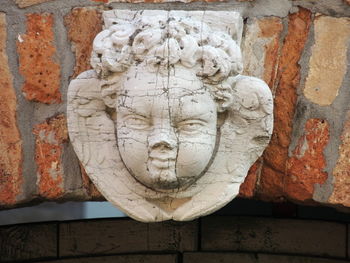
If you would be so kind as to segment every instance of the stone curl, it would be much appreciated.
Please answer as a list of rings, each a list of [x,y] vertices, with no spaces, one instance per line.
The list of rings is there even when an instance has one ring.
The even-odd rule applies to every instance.
[[[132,21],[119,20],[113,25],[99,33],[94,40],[91,64],[98,74],[103,78],[108,76],[113,73],[122,72],[126,71],[130,65],[137,63],[144,63],[151,71],[163,68],[168,69],[173,65],[179,63],[188,68],[194,68],[198,76],[208,79],[209,81],[220,82],[228,77],[237,75],[242,72],[242,58],[240,49],[236,42],[226,33],[212,30],[208,25],[203,22],[181,17],[149,16],[143,16]]]

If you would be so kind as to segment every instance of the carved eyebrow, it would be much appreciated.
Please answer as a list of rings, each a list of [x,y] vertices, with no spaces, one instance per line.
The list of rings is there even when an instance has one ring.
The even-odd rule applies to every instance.
[[[127,111],[126,115],[124,112],[125,117],[126,116],[131,115],[138,115],[144,118],[148,118],[150,117],[146,115],[148,114],[142,113],[140,112],[135,109],[122,105],[117,108],[122,108],[122,109]]]
[[[181,115],[183,114],[179,114],[176,118],[177,123],[184,122],[182,121],[195,120],[202,121],[207,123],[209,118],[203,118],[204,115],[208,115],[210,113],[208,112],[202,112],[204,113],[200,113],[191,115],[185,113],[184,116],[186,118],[180,118],[182,117]]]

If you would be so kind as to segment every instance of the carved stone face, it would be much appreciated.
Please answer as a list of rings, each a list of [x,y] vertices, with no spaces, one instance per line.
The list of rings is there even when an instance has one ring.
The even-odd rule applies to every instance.
[[[169,74],[160,74],[151,73],[140,66],[134,66],[129,69],[118,92],[116,108],[117,114],[116,123],[117,143],[122,160],[129,171],[138,181],[148,187],[159,191],[172,190],[187,187],[199,178],[209,165],[214,152],[216,142],[217,120],[216,104],[209,93],[191,69],[176,66],[173,72]]]

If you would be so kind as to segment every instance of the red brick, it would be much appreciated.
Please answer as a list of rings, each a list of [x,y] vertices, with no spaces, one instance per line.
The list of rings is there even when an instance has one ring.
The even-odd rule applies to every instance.
[[[280,37],[283,27],[281,19],[276,17],[269,17],[265,18],[259,20],[259,27],[261,31],[260,37],[266,38],[270,38],[270,42],[265,46],[265,49],[264,74],[263,79],[268,84],[271,89],[273,89],[278,60],[279,44]]]
[[[289,15],[288,32],[283,45],[280,58],[276,80],[278,84],[275,94],[274,123],[274,130],[271,141],[264,154],[264,166],[261,175],[259,189],[259,196],[265,200],[280,200],[284,194],[283,187],[284,175],[286,171],[286,164],[288,157],[288,149],[291,139],[294,111],[295,113],[295,105],[297,97],[297,90],[300,79],[300,67],[298,63],[302,54],[308,35],[311,23],[311,12],[300,7],[299,12]]]
[[[80,164],[80,166],[82,177],[83,186],[85,189],[89,197],[94,200],[105,200],[105,199],[99,191],[91,181],[88,176],[82,164]]]
[[[90,58],[92,50],[92,44],[95,37],[102,29],[102,23],[101,16],[100,12],[94,9],[84,8],[75,8],[70,14],[65,17],[65,24],[68,29],[68,34],[69,40],[73,43],[73,47],[75,52],[76,64],[74,69],[74,73],[73,78],[82,72],[91,69],[90,62]]]
[[[17,101],[15,91],[13,87],[13,78],[9,70],[8,59],[6,52],[6,42],[7,38],[6,23],[6,19],[5,14],[0,13],[0,82],[0,90],[1,94],[0,99],[0,113],[1,111],[0,127],[0,205],[12,205],[16,203],[17,196],[21,191],[21,186],[23,182],[22,173],[22,143],[21,138],[16,121],[16,113]]]
[[[323,152],[328,143],[330,135],[329,134],[329,123],[320,119],[310,119],[306,122],[304,135],[300,138],[297,146],[293,152],[292,158],[288,158],[286,176],[284,182],[284,187],[285,195],[290,199],[301,201],[308,201],[312,200],[315,184],[322,184],[327,180],[328,174],[324,170],[326,167],[326,160]]]
[[[20,72],[25,79],[25,82],[22,89],[25,95],[28,100],[36,101],[49,104],[61,102],[60,85],[60,67],[56,60],[56,50],[54,42],[53,25],[53,14],[27,14],[27,33],[20,36],[17,42],[17,46],[19,57]]]
[[[260,176],[262,165],[262,160],[260,157],[253,165],[248,172],[248,174],[246,178],[245,179],[244,183],[240,186],[239,197],[247,198],[251,198],[254,196],[257,183],[258,179]]]
[[[68,135],[65,116],[61,115],[56,116],[51,118],[42,123],[35,126],[33,132],[36,136],[35,145],[35,160],[38,167],[38,189],[40,196],[50,199],[56,199],[60,197],[64,194],[64,189],[63,185],[64,181],[63,169],[61,159],[63,152],[63,143],[68,141]]]

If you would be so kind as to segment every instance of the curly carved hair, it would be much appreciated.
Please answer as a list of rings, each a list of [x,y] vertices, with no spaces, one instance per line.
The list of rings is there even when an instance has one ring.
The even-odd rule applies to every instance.
[[[197,75],[213,82],[220,82],[228,77],[238,75],[242,70],[242,58],[240,49],[236,42],[226,33],[213,31],[206,23],[189,18],[179,17],[167,17],[163,15],[154,16],[141,16],[133,21],[119,20],[109,27],[98,34],[94,40],[91,60],[91,64],[97,73],[103,78],[113,73],[126,71],[132,65],[136,63],[143,63],[152,71],[161,67],[169,69],[169,67],[178,63],[188,68],[192,68],[196,70]]]

